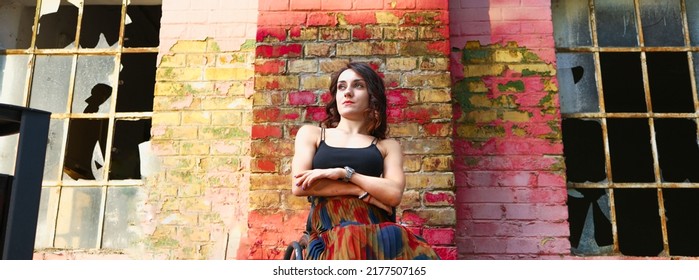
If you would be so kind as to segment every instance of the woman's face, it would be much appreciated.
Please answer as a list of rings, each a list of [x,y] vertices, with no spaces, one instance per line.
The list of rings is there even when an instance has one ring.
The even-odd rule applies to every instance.
[[[352,69],[349,69],[342,72],[338,78],[336,98],[337,102],[338,110],[341,116],[348,117],[354,115],[363,117],[369,108],[369,94],[365,80]]]

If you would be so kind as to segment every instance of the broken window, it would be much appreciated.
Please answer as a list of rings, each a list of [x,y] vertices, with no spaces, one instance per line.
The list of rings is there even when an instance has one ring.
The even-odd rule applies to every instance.
[[[699,96],[697,92],[699,77],[699,52],[691,47],[699,45],[699,1],[669,0],[553,0],[552,5],[562,120],[562,130],[568,187],[568,207],[572,252],[577,255],[677,256],[699,256],[699,243],[695,240],[699,230],[698,208],[696,202],[699,197]]]
[[[159,0],[0,0],[0,102],[44,110],[52,113],[42,186],[42,194],[35,246],[39,248],[101,248],[120,249],[128,247],[138,236],[133,227],[137,201],[142,191],[143,163],[148,163],[149,143],[160,26],[161,8]],[[13,166],[15,139],[0,137],[0,172]]]

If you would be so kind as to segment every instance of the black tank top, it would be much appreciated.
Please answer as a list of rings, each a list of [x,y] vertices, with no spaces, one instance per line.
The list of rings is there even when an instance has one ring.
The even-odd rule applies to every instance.
[[[376,145],[378,139],[374,139],[369,146],[361,148],[342,148],[329,146],[325,142],[325,128],[321,128],[321,140],[313,159],[312,164],[312,169],[323,168],[340,168],[348,166],[354,169],[357,173],[370,176],[379,177],[383,174],[383,157],[380,151]]]

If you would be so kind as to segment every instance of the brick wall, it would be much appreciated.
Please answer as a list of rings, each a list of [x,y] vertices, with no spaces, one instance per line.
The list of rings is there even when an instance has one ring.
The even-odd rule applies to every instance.
[[[153,149],[161,161],[161,173],[147,179],[147,209],[144,222],[146,238],[143,243],[143,255],[137,258],[176,259],[234,259],[247,231],[248,199],[250,184],[250,138],[252,127],[252,103],[257,5],[256,1],[180,0],[164,0],[161,32],[160,57],[156,80],[152,134]]]
[[[331,73],[351,61],[367,61],[384,76],[388,88],[390,135],[401,141],[406,157],[407,187],[399,213],[401,221],[431,242],[445,259],[456,258],[454,225],[456,221],[454,202],[452,163],[452,110],[450,89],[447,0],[419,1],[365,0],[357,1],[295,0],[260,0],[257,36],[255,83],[251,154],[250,225],[248,259],[271,259],[280,258],[286,244],[298,238],[303,230],[309,204],[305,199],[293,196],[290,192],[290,169],[295,133],[300,126],[307,123],[317,124],[324,116],[324,102],[329,101],[328,90]]]
[[[453,90],[455,102],[454,169],[456,181],[457,239],[460,259],[503,259],[554,258],[569,255],[566,190],[557,89],[555,82],[555,56],[552,32],[550,1],[506,1],[484,0],[464,1],[450,0]]]

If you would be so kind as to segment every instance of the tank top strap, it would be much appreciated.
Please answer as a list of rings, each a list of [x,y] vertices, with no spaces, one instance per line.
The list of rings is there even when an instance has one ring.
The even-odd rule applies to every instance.
[[[375,137],[373,141],[372,140],[371,144],[377,144],[379,139],[376,137]]]
[[[325,128],[323,127],[321,127],[321,139],[320,139],[322,143],[325,139]]]

